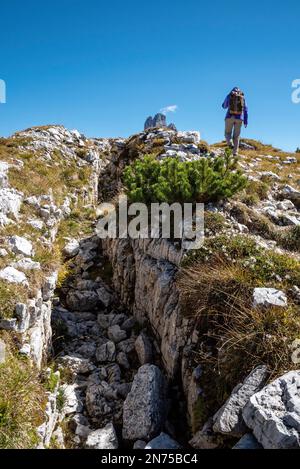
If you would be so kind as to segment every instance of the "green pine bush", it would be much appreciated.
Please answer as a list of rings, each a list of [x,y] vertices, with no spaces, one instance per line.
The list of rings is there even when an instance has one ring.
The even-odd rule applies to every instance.
[[[148,155],[141,159],[137,160],[132,164],[126,167],[123,174],[123,180],[128,198],[132,202],[143,202],[147,204],[153,202],[165,202],[169,203],[180,202],[215,202],[222,199],[227,199],[246,186],[247,181],[241,170],[237,166],[237,159],[233,157],[230,150],[226,150],[223,156],[213,157],[208,156],[195,161],[183,162],[176,158],[166,158],[161,161],[157,160],[154,156]]]

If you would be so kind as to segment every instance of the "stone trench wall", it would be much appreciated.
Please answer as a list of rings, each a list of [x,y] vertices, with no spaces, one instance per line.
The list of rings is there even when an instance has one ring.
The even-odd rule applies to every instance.
[[[113,270],[113,281],[114,287],[120,296],[120,300],[130,309],[139,323],[148,323],[157,342],[166,374],[170,380],[176,379],[180,381],[186,398],[187,405],[188,421],[192,423],[194,407],[197,401],[199,389],[195,377],[194,370],[190,368],[189,352],[196,338],[193,332],[193,324],[182,314],[179,303],[179,293],[176,287],[175,277],[179,269],[181,254],[172,244],[165,240],[151,240],[107,239],[102,241],[103,250],[111,262]]]

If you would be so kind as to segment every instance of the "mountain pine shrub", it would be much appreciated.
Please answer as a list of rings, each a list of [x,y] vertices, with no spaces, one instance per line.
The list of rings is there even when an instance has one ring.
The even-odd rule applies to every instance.
[[[153,155],[148,155],[125,168],[123,176],[123,180],[129,200],[132,202],[142,202],[146,203],[157,202],[165,202],[169,203],[180,202],[215,202],[219,200],[229,198],[234,194],[246,186],[246,178],[237,166],[237,159],[233,157],[230,151],[226,151],[223,156],[215,157],[206,157],[195,161],[183,162],[176,158],[166,158],[159,162]]]

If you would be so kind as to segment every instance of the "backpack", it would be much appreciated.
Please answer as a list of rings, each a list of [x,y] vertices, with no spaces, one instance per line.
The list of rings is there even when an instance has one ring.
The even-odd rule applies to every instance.
[[[244,93],[240,90],[235,90],[231,92],[229,102],[229,110],[230,114],[235,115],[239,115],[243,113],[245,105],[245,100]]]

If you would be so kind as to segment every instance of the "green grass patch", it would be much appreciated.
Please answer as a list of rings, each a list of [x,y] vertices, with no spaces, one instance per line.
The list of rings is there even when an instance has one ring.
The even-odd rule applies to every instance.
[[[40,381],[38,372],[28,360],[19,356],[11,337],[7,333],[1,332],[0,338],[5,341],[7,348],[7,357],[5,363],[0,365],[0,449],[27,449],[34,448],[38,442],[38,437],[35,429],[44,422],[44,411],[46,403],[46,393]]]
[[[28,298],[28,291],[26,287],[19,285],[10,283],[0,280],[0,319],[8,319],[14,317],[15,309],[17,303],[24,303]]]

